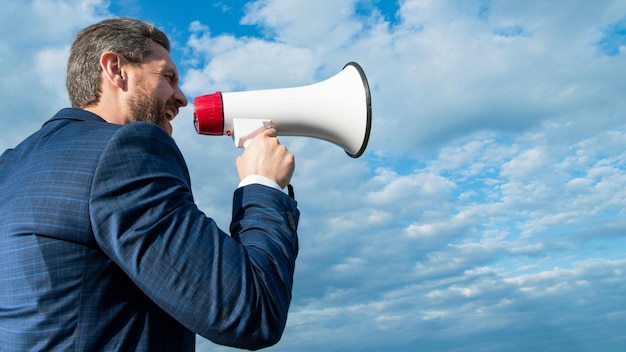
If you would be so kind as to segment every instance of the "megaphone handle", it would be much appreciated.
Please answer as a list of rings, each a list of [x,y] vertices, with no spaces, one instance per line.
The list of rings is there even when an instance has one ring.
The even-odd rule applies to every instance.
[[[257,119],[233,119],[233,131],[232,135],[236,148],[246,148],[254,137],[261,131],[272,126],[271,120]]]

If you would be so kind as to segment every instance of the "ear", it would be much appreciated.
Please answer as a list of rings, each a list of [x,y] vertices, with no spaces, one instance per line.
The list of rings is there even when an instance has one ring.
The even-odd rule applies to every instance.
[[[121,89],[126,90],[128,77],[123,64],[125,61],[123,57],[116,53],[108,51],[101,55],[100,60],[100,65],[102,69],[103,79],[110,84]]]

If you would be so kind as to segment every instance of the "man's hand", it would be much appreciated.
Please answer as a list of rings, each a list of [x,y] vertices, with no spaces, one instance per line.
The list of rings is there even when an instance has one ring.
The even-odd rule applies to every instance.
[[[250,175],[258,175],[266,177],[275,182],[283,189],[289,184],[295,168],[295,160],[293,155],[280,143],[276,137],[276,130],[273,128],[267,128],[254,137],[241,156],[237,158],[236,163],[239,176],[241,180]]]

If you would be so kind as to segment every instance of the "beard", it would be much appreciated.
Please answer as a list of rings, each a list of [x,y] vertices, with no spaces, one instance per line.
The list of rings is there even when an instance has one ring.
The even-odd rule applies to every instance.
[[[167,133],[171,135],[171,126],[166,116],[165,108],[165,104],[156,93],[151,93],[142,86],[137,93],[129,99],[129,109],[132,117],[132,121],[139,122],[141,121],[153,123],[164,129]]]

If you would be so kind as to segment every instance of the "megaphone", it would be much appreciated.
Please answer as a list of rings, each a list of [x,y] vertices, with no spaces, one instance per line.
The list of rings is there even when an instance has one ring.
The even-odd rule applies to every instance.
[[[348,62],[338,74],[326,80],[313,84],[299,87],[223,93],[219,91],[213,94],[196,97],[194,101],[194,123],[197,133],[207,135],[227,135],[233,138],[236,146],[240,148],[245,147],[250,139],[264,128],[271,127],[276,128],[278,136],[302,136],[316,138],[330,142],[343,148],[350,157],[357,158],[363,154],[367,146],[371,127],[371,96],[366,76],[360,65],[354,62]]]

